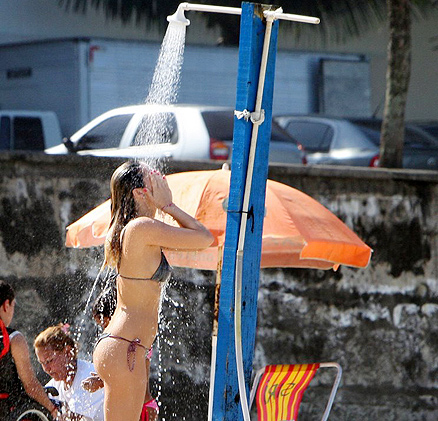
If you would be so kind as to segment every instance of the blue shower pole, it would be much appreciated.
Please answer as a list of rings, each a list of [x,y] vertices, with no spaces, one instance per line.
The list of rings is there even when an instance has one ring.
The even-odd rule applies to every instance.
[[[234,334],[234,296],[236,256],[239,238],[239,232],[252,129],[252,122],[235,118],[234,127],[230,190],[227,217],[219,307],[217,349],[213,398],[212,420],[217,421],[234,421],[243,419],[238,383]],[[257,318],[257,301],[259,280],[266,182],[268,170],[269,144],[271,129],[272,107],[278,28],[278,21],[273,22],[262,104],[266,119],[259,127],[245,241],[242,277],[242,339],[244,371],[247,397],[249,397]],[[244,2],[242,6],[236,105],[236,111],[254,111],[266,25],[263,16],[263,5]]]

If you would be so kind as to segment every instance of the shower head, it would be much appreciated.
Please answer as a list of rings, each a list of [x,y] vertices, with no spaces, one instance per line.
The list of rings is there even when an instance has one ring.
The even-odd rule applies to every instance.
[[[185,25],[186,26],[190,25],[190,20],[187,19],[184,14],[184,10],[186,10],[186,5],[187,7],[188,3],[180,3],[178,7],[176,12],[172,15],[167,16],[167,20],[169,23],[173,23],[173,22]]]

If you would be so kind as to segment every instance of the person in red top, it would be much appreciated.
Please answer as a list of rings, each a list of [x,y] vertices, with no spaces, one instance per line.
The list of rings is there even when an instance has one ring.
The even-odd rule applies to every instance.
[[[15,293],[12,287],[4,281],[0,279],[0,420],[13,420],[17,419],[17,415],[29,408],[40,410],[51,415],[55,420],[58,415],[57,407],[49,399],[43,387],[38,380],[32,367],[30,359],[29,349],[26,341],[23,335],[19,332],[9,327],[14,315],[15,303]]]

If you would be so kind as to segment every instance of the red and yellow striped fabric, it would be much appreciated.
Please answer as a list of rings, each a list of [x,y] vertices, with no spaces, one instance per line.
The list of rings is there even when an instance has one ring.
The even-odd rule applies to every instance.
[[[310,383],[319,367],[318,363],[313,364],[277,365],[270,365],[266,366],[265,371],[261,378],[257,391],[256,398],[258,418],[259,421],[296,421],[302,397],[304,392]]]

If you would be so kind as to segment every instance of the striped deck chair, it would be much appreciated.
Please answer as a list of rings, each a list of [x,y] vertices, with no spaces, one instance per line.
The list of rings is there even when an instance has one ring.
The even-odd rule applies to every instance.
[[[250,397],[250,405],[252,406],[255,397],[257,406],[258,421],[297,421],[299,408],[303,394],[319,368],[326,368],[331,367],[337,369],[337,374],[331,390],[330,396],[321,421],[327,421],[341,379],[342,373],[342,369],[338,363],[328,362],[330,363],[301,364],[289,365],[270,365],[266,366],[257,372],[253,384]]]

